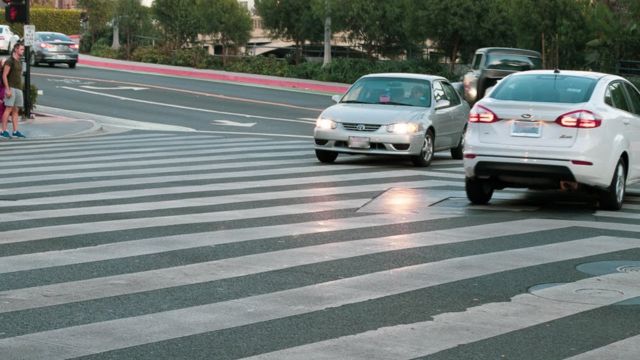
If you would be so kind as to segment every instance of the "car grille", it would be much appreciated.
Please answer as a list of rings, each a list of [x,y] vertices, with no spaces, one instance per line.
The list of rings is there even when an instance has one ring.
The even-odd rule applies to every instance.
[[[342,123],[343,128],[350,131],[359,131],[372,132],[377,130],[382,126],[380,125],[372,124],[350,123]]]

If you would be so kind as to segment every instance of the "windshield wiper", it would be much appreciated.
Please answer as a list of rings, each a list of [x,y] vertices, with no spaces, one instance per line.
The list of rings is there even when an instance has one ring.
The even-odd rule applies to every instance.
[[[396,102],[390,101],[388,102],[381,102],[378,104],[387,105],[400,105],[409,106],[413,106],[413,105],[405,103],[400,102]]]
[[[365,104],[369,104],[369,102],[360,101],[356,100],[344,100],[346,101],[341,101],[341,103],[354,103]]]

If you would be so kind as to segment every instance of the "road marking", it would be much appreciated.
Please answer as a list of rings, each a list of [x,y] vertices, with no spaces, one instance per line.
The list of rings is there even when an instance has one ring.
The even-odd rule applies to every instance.
[[[98,92],[74,88],[65,86],[60,87],[68,90],[87,93],[100,96],[108,97],[124,101],[128,101],[160,106],[173,108],[191,111],[195,111],[235,116],[249,118],[280,121],[310,124],[306,121],[294,119],[279,118],[245,114],[239,113],[228,112],[192,107],[145,100],[132,98],[116,95],[106,94]]]
[[[566,360],[595,360],[610,359],[613,353],[615,355],[615,360],[637,360],[640,353],[640,335],[636,335],[628,338],[578,355],[565,359]]]
[[[257,124],[255,123],[247,123],[237,122],[229,120],[213,120],[212,125],[228,126],[247,127],[252,127]]]
[[[80,80],[96,82],[102,82],[120,84],[125,84],[133,86],[143,86],[156,89],[167,90],[195,95],[222,99],[227,100],[259,104],[290,108],[320,112],[325,109],[312,108],[288,104],[251,99],[241,98],[229,96],[196,91],[174,88],[129,82],[111,80],[77,77],[72,77],[64,75],[57,75],[33,73],[31,75],[50,77],[58,77],[63,78],[62,82],[71,82],[74,80]]]
[[[517,269],[635,248],[640,245],[640,239],[608,237],[596,237],[548,245],[457,258],[411,266],[239,299],[138,316],[34,333],[0,340],[4,355],[10,358],[20,357],[57,359],[77,357],[267,321],[378,299],[411,291]],[[493,303],[471,308],[461,313],[447,313],[437,316],[431,321],[395,326],[261,355],[255,358],[289,359],[300,358],[349,359],[353,358],[392,359],[415,357],[533,325],[589,310],[612,302],[640,296],[640,273],[625,273],[586,279],[574,283],[548,288],[544,292],[567,296],[570,301],[574,289],[593,287],[616,286],[623,292],[618,299],[603,299],[599,305],[552,301],[530,294],[520,294],[507,303]],[[174,278],[161,280],[154,276],[158,271],[150,271],[138,285],[166,286]],[[46,296],[30,296],[25,299],[3,298],[20,306],[26,301],[57,302],[56,297],[46,292]],[[119,282],[104,283],[91,294],[99,296],[97,292],[124,285]],[[75,301],[74,288],[65,290],[63,296]],[[216,268],[207,274],[215,274],[226,270]],[[279,265],[286,258],[274,255]],[[369,356],[364,355],[372,350],[372,344],[376,350]],[[226,271],[236,271],[237,267],[230,267]],[[431,334],[426,342],[424,334]],[[395,350],[401,354],[390,354]]]
[[[80,87],[93,90],[132,90],[137,91],[144,90],[148,90],[148,88],[142,87],[125,86],[109,87],[103,87],[95,86],[81,85]]]

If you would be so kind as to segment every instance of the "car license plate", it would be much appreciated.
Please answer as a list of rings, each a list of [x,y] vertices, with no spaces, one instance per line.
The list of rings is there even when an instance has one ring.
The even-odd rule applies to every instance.
[[[66,55],[55,55],[54,58],[57,59],[66,59]]]
[[[370,147],[370,138],[366,137],[362,137],[350,136],[348,142],[348,146],[351,148],[369,149]]]
[[[511,128],[511,136],[526,137],[541,137],[541,127],[540,122],[518,121],[513,121]]]

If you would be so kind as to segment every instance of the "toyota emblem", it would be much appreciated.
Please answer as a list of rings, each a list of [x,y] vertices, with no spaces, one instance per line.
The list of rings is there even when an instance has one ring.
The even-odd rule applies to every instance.
[[[521,118],[525,119],[529,119],[533,117],[532,116],[531,114],[523,114],[522,113]]]
[[[366,127],[364,124],[358,124],[356,127],[357,130],[359,131],[363,131],[367,128]]]

